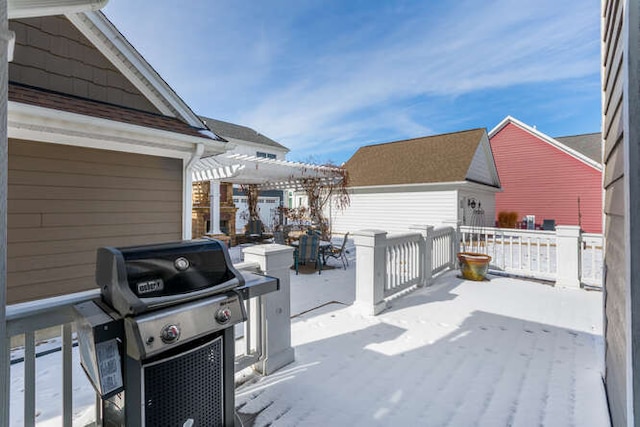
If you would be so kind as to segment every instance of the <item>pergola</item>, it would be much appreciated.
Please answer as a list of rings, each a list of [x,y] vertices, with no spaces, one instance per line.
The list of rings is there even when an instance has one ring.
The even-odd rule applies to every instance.
[[[342,169],[338,167],[264,158],[243,154],[236,154],[227,153],[200,159],[192,169],[192,182],[210,181],[210,223],[212,227],[211,234],[222,234],[219,228],[220,220],[220,182],[226,182],[241,185],[254,185],[260,190],[307,190],[313,181],[313,185],[327,186],[339,183],[343,178]]]

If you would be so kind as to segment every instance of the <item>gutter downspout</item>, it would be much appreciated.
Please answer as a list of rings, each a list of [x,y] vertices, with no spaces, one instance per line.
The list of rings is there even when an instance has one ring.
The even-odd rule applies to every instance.
[[[183,240],[192,240],[192,213],[193,203],[192,198],[193,186],[192,188],[193,180],[192,170],[195,164],[201,157],[204,152],[204,144],[198,143],[194,152],[188,161],[185,159],[186,165],[185,163],[183,174],[183,206],[182,210],[183,214],[182,237]]]

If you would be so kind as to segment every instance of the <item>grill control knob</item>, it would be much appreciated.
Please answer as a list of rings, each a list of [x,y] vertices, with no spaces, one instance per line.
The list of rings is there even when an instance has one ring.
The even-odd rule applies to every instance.
[[[180,330],[178,326],[174,324],[172,324],[164,327],[161,332],[161,338],[164,343],[170,343],[175,342],[179,338],[180,334]]]
[[[221,309],[220,309],[216,312],[215,317],[216,321],[221,324],[225,324],[229,322],[232,316],[231,311],[227,308],[223,308]]]

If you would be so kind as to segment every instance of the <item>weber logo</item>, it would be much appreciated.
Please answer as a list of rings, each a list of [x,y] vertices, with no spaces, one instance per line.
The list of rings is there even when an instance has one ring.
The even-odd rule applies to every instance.
[[[154,292],[159,290],[163,290],[164,286],[162,279],[156,279],[148,281],[144,282],[137,283],[137,288],[138,294],[142,294]]]

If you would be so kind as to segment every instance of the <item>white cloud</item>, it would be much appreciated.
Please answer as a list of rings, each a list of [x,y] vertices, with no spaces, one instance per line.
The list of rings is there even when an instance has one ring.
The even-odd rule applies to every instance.
[[[199,1],[195,10],[200,16],[175,17],[160,9],[151,17],[156,27],[155,37],[144,48],[151,62],[176,90],[197,111],[203,114],[248,125],[300,152],[331,152],[359,145],[380,130],[396,129],[396,134],[406,136],[428,131],[435,126],[425,117],[418,122],[409,111],[400,111],[404,103],[420,97],[454,97],[482,90],[503,88],[532,83],[569,81],[599,74],[599,3],[595,0],[555,0],[501,1],[469,0],[453,2],[417,2],[404,9],[394,2],[394,7],[329,12],[331,3],[321,10],[322,2],[306,2],[303,10],[298,1],[259,5],[220,1],[207,8]],[[173,29],[167,35],[156,28],[163,25]]]

